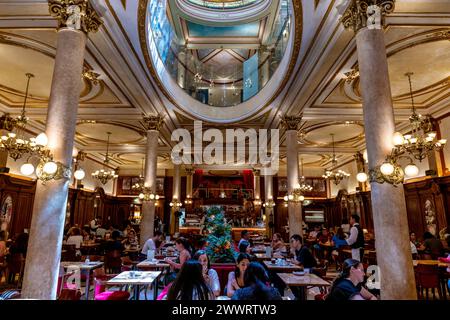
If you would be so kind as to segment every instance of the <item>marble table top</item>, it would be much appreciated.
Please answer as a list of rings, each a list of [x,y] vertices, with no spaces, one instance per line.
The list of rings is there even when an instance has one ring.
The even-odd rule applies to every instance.
[[[121,273],[115,277],[106,282],[107,285],[150,285],[160,276],[161,272],[159,271],[127,271]]]

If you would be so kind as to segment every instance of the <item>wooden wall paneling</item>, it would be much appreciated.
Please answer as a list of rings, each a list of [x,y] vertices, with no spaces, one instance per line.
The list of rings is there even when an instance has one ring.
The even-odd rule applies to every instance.
[[[11,219],[8,227],[9,236],[14,236],[24,231],[24,229],[29,229],[31,224],[32,213],[36,183],[35,181],[27,179],[23,179],[17,176],[6,174],[0,174],[0,206],[8,196],[11,196],[12,202],[12,208]]]

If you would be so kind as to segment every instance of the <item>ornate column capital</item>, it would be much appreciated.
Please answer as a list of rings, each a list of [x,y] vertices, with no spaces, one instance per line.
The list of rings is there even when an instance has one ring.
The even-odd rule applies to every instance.
[[[159,115],[151,115],[149,116],[144,116],[143,120],[144,122],[144,126],[146,130],[154,130],[159,131],[161,128],[164,122],[163,121],[163,117]]]
[[[103,22],[88,0],[48,0],[49,10],[50,14],[58,20],[58,28],[68,28],[82,31],[86,33],[93,32],[97,32]]]
[[[293,130],[297,131],[300,123],[301,123],[302,117],[300,116],[290,116],[286,115],[282,118],[282,122],[286,130]]]
[[[385,15],[393,12],[395,7],[395,0],[351,0],[351,3],[342,16],[341,21],[345,28],[352,28],[355,33],[361,29],[366,27],[370,29],[381,29],[385,23]]]

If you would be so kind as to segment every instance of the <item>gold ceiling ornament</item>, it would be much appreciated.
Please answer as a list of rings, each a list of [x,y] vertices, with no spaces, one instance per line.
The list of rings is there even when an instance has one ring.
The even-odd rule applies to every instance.
[[[352,0],[351,4],[343,14],[341,20],[345,28],[352,28],[355,33],[361,29],[366,27],[370,29],[381,29],[385,24],[385,15],[393,12],[395,7],[395,0]]]
[[[360,76],[359,71],[357,66],[355,69],[352,69],[348,72],[344,73],[344,74],[346,77],[346,83],[350,83],[352,82]]]
[[[256,168],[253,168],[252,170],[255,177],[260,177],[261,173],[261,170]]]
[[[98,85],[100,82],[99,78],[100,74],[95,72],[94,71],[87,68],[84,68],[82,75],[82,78],[87,80],[91,82],[94,85]]]
[[[144,116],[143,121],[144,119],[144,126],[146,130],[153,130],[160,131],[161,128],[164,122],[163,120],[164,120],[162,116],[158,115],[151,115],[147,116]]]
[[[93,178],[99,180],[104,186],[109,180],[113,180],[118,178],[118,176],[114,170],[109,170],[108,171],[107,166],[109,163],[109,145],[111,132],[107,132],[108,137],[107,140],[107,148],[104,163],[104,168],[100,170],[96,170],[92,175]]]
[[[58,28],[68,28],[76,30],[80,30],[86,33],[98,31],[103,22],[88,0],[48,0],[50,14],[58,20]]]
[[[301,122],[302,118],[302,116],[292,116],[284,115],[286,116],[282,117],[282,123],[286,129],[287,130],[293,130],[297,131]]]
[[[330,170],[325,170],[325,174],[321,176],[325,179],[333,181],[335,185],[337,185],[345,178],[349,178],[350,174],[343,170],[340,169],[336,171]],[[331,163],[334,168],[337,164],[337,160],[335,152],[335,146],[334,135],[333,133],[329,135],[331,135],[332,139],[333,155]]]

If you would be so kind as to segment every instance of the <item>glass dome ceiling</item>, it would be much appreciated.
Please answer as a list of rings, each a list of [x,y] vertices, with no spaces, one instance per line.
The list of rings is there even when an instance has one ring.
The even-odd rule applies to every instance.
[[[186,0],[189,2],[193,4],[208,8],[215,9],[231,9],[243,7],[249,5],[263,1],[264,0]]]
[[[147,16],[147,37],[150,54],[156,71],[165,86],[168,73],[172,80],[185,94],[203,104],[213,107],[225,107],[236,106],[249,100],[256,95],[264,88],[275,73],[283,58],[290,42],[292,12],[290,0],[271,0],[270,9],[265,16],[237,22],[200,21],[197,17],[175,16],[181,10],[176,5],[179,1],[188,2],[205,7],[215,9],[213,6],[218,5],[217,9],[234,8],[234,11],[243,10],[249,5],[263,2],[270,3],[266,0],[222,1],[207,0],[149,0]]]

